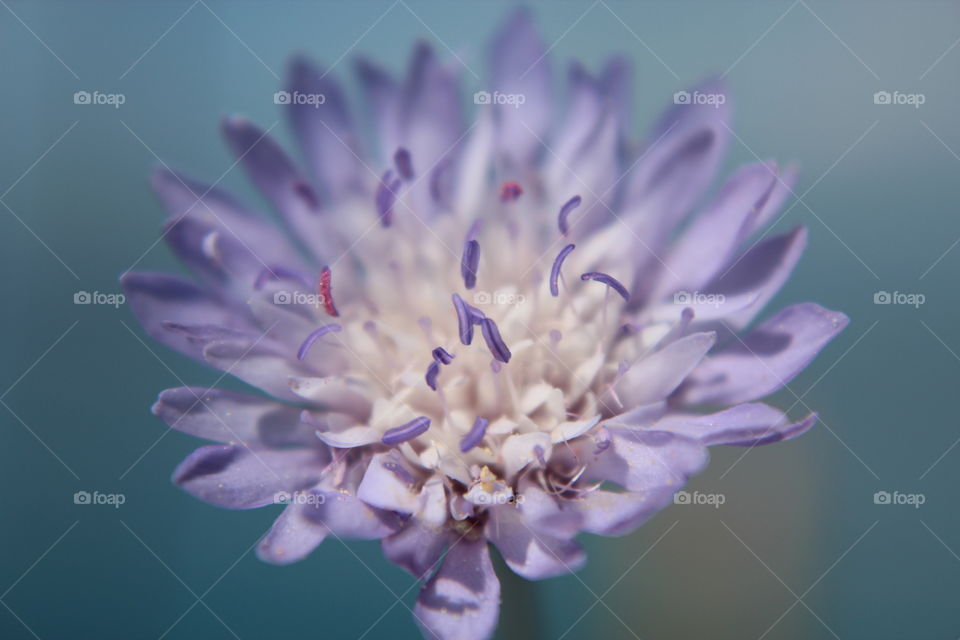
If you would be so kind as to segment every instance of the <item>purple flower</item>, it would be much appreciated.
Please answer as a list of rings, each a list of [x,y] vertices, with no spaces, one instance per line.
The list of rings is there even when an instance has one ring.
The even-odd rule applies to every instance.
[[[215,389],[181,388],[162,391],[153,411],[173,428],[215,442],[197,449],[174,471],[174,481],[192,495],[221,507],[243,509],[282,503],[287,506],[257,548],[262,560],[283,564],[301,560],[326,538],[381,539],[385,556],[425,582],[414,615],[427,637],[466,639],[490,637],[497,622],[501,590],[489,556],[490,541],[513,571],[533,581],[577,570],[585,562],[576,534],[623,535],[650,519],[707,461],[707,446],[766,444],[795,437],[813,426],[815,414],[796,422],[758,400],[789,383],[848,322],[844,315],[808,302],[787,307],[746,330],[785,282],[807,242],[803,228],[770,237],[760,234],[789,195],[794,174],[766,161],[741,168],[701,205],[728,143],[728,101],[718,80],[696,88],[725,100],[679,101],[659,119],[641,150],[625,144],[630,74],[624,59],[614,58],[595,76],[575,64],[570,70],[565,113],[557,115],[545,47],[522,10],[508,18],[491,45],[490,83],[475,95],[474,122],[463,120],[458,74],[420,43],[402,81],[366,60],[356,66],[376,136],[365,135],[335,78],[299,58],[291,65],[285,106],[307,167],[302,170],[269,135],[243,118],[226,118],[222,130],[237,160],[283,221],[278,227],[222,191],[164,169],[153,184],[171,215],[163,236],[195,278],[157,273],[128,273],[122,283],[135,312],[151,336],[265,392],[254,396]]]

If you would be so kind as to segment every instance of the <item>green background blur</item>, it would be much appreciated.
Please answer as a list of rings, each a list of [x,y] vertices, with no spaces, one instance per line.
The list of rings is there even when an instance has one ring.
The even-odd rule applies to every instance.
[[[624,539],[586,538],[590,562],[581,573],[528,587],[506,583],[500,637],[587,638],[955,638],[960,636],[960,521],[957,498],[960,429],[955,410],[960,378],[960,248],[948,252],[960,236],[960,82],[960,5],[944,2],[603,2],[532,4],[558,74],[575,55],[594,69],[612,52],[625,52],[635,64],[634,135],[680,90],[710,73],[727,73],[737,105],[729,168],[759,157],[799,162],[804,173],[779,229],[805,223],[811,231],[809,250],[773,308],[808,299],[849,313],[851,325],[775,402],[797,416],[818,409],[825,421],[797,442],[754,450],[714,449],[711,467],[688,488],[726,496],[722,507],[676,505]],[[410,577],[381,558],[378,544],[328,541],[306,561],[283,569],[260,563],[250,550],[280,508],[234,513],[201,504],[170,484],[170,471],[199,442],[166,428],[147,411],[158,391],[173,386],[211,384],[220,376],[146,339],[126,308],[73,304],[76,291],[116,293],[118,274],[128,269],[178,269],[159,237],[162,213],[147,184],[157,159],[211,182],[233,164],[216,132],[219,116],[239,111],[267,127],[281,118],[272,97],[290,52],[303,51],[347,76],[352,53],[364,52],[400,70],[413,40],[424,35],[449,59],[448,47],[482,76],[484,43],[510,5],[492,2],[184,3],[6,2],[0,8],[0,264],[2,360],[0,367],[0,549],[0,638],[419,638],[408,609],[417,593]],[[121,108],[72,103],[77,90],[125,94]],[[924,94],[922,107],[873,104],[879,90]],[[75,491],[124,494],[122,507],[73,504]],[[923,306],[874,305],[876,291],[922,293]],[[923,506],[874,504],[877,491],[923,495]],[[220,183],[261,205],[236,169]],[[466,72],[465,91],[483,88]],[[284,123],[274,131],[289,143]]]

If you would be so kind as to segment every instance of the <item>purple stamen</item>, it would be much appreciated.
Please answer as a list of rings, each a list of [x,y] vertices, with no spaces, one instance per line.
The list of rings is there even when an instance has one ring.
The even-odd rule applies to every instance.
[[[391,226],[393,219],[393,208],[396,201],[396,192],[399,188],[401,184],[400,179],[395,177],[392,169],[388,169],[383,175],[377,189],[375,196],[375,204],[382,226],[387,227]]]
[[[318,339],[331,332],[340,332],[342,329],[341,325],[335,323],[331,323],[323,326],[310,333],[300,347],[297,353],[298,360],[304,360],[310,348]]]
[[[394,153],[394,164],[401,178],[409,182],[414,176],[410,152],[406,149],[401,147]]]
[[[473,315],[468,309],[466,304],[458,294],[453,294],[452,299],[458,317],[459,333],[462,344],[469,345],[472,343],[473,335],[473,326],[475,322]]]
[[[477,417],[471,429],[462,439],[460,445],[461,452],[465,453],[479,444],[484,437],[489,423],[487,419],[481,417]]]
[[[427,370],[425,377],[425,381],[430,388],[435,391],[437,390],[437,379],[440,372],[440,363],[436,360],[431,362]]]
[[[558,224],[560,232],[563,236],[567,236],[569,231],[568,218],[569,214],[581,204],[582,200],[581,196],[575,195],[561,207],[558,218]]]
[[[455,357],[455,356],[447,351],[442,347],[438,347],[432,350],[432,356],[434,360],[439,362],[445,365],[449,365]]]
[[[306,289],[311,289],[311,284],[308,278],[303,274],[291,269],[277,265],[270,265],[262,270],[258,275],[255,281],[254,286],[255,290],[259,290],[269,281],[282,279],[298,281],[304,285]]]
[[[461,273],[467,290],[472,289],[476,284],[477,276],[477,272],[480,256],[480,246],[477,240],[472,239],[466,241],[464,247],[461,263]]]
[[[600,282],[615,290],[625,301],[629,301],[629,294],[627,290],[620,282],[610,275],[599,272],[588,272],[581,275],[581,280],[585,281],[592,280]]]
[[[558,297],[559,295],[558,281],[563,262],[569,253],[575,248],[575,244],[567,244],[560,252],[554,261],[551,269],[549,286],[552,297]]]
[[[496,359],[504,363],[508,363],[512,354],[501,336],[497,326],[493,320],[488,318],[485,318],[479,322],[481,327],[482,333],[489,349]]]
[[[429,429],[431,422],[429,418],[421,416],[401,426],[390,429],[385,432],[381,439],[384,444],[392,446],[397,445],[415,438],[423,434]]]

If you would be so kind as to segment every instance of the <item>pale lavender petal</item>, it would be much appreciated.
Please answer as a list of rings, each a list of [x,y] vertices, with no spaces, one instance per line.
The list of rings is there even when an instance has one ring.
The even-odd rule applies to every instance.
[[[741,341],[737,341],[704,361],[691,375],[683,396],[687,402],[695,404],[731,404],[750,401],[772,393],[787,384],[810,363],[814,356],[848,325],[848,319],[843,313],[831,311],[813,303],[802,303],[785,309],[756,327]]]
[[[751,247],[737,259],[731,267],[707,288],[707,293],[723,295],[727,300],[749,295],[755,297],[755,301],[746,308],[739,310],[733,305],[730,314],[725,314],[723,323],[727,329],[738,330],[748,325],[780,289],[789,277],[806,247],[807,233],[803,227],[799,227],[788,233],[766,239]]]
[[[658,489],[636,492],[617,492],[600,489],[585,493],[575,505],[584,518],[583,530],[594,534],[608,536],[619,536],[632,532],[672,502],[676,489],[672,485]]]
[[[252,334],[257,330],[243,311],[225,306],[192,282],[176,275],[159,273],[130,272],[121,277],[121,285],[132,311],[150,336],[169,346],[195,358],[202,358],[202,345],[191,339],[188,334],[169,330],[169,323],[182,326],[216,326],[246,334]]]
[[[434,527],[412,516],[400,531],[382,539],[382,549],[387,559],[409,571],[416,579],[423,579],[435,568],[448,544],[457,538],[451,538],[451,531],[445,527]]]
[[[199,387],[177,387],[161,392],[151,411],[171,427],[194,436],[223,443],[242,443],[261,447],[316,446],[316,440],[312,429],[300,422],[300,409],[278,403],[268,399],[224,390]]]
[[[716,335],[711,332],[702,332],[689,335],[674,342],[634,364],[622,375],[614,387],[617,396],[624,407],[629,408],[652,403],[663,399],[670,395],[697,366],[716,341]]]
[[[486,526],[486,536],[497,548],[510,568],[519,575],[531,580],[537,580],[566,574],[580,569],[585,563],[586,558],[582,549],[574,542],[566,538],[560,538],[541,532],[535,532],[525,521],[523,515],[515,505],[507,504],[493,507],[488,510],[490,518]]]
[[[366,170],[360,162],[360,144],[351,121],[345,95],[332,73],[324,72],[303,57],[297,57],[291,62],[288,73],[286,106],[296,140],[313,174],[331,197],[341,197],[347,192],[359,189]]]
[[[697,216],[666,255],[661,279],[652,297],[656,298],[679,290],[700,291],[725,268],[748,233],[752,222],[763,209],[776,183],[776,166],[771,163],[756,163],[745,167],[731,177],[704,212]]]
[[[412,514],[419,508],[419,494],[416,473],[403,456],[391,451],[373,456],[364,474],[357,493],[359,498],[372,506],[400,513]]]
[[[654,428],[667,431],[699,440],[703,444],[709,446],[721,445],[754,446],[787,440],[797,437],[812,427],[816,420],[816,414],[811,414],[799,422],[791,423],[783,412],[763,403],[750,403],[736,406],[716,413],[705,415],[688,415],[668,416],[656,424]]]
[[[178,466],[173,475],[174,482],[193,496],[217,506],[234,509],[254,508],[274,503],[278,493],[297,491],[311,486],[321,479],[327,460],[326,452],[316,449],[268,450],[253,450],[237,445],[207,445],[194,451]]]
[[[426,637],[432,640],[484,640],[493,635],[499,617],[500,597],[500,585],[491,562],[486,542],[482,539],[470,539],[465,537],[452,545],[438,571],[426,583],[417,600],[414,610],[415,619]]]
[[[514,96],[523,96],[523,103],[517,107],[509,104],[496,105],[498,147],[518,164],[523,165],[531,162],[541,151],[541,139],[545,138],[549,127],[553,101],[552,95],[550,62],[545,45],[536,30],[527,9],[522,8],[516,10],[505,18],[492,40],[490,47],[491,90]]]

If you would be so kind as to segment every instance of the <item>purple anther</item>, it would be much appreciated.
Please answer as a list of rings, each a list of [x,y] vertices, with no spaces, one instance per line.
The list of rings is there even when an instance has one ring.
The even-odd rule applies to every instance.
[[[613,277],[607,274],[599,272],[588,272],[581,275],[581,280],[586,281],[591,280],[600,282],[615,290],[625,301],[629,301],[629,294],[626,288],[617,280]]]
[[[414,174],[410,152],[406,149],[401,147],[394,153],[394,163],[398,173],[403,180],[410,181],[414,176]]]
[[[440,372],[440,363],[434,359],[430,364],[425,375],[425,381],[430,388],[435,391],[437,390],[437,379]]]
[[[392,446],[401,444],[417,437],[423,434],[429,429],[431,422],[429,418],[421,416],[401,426],[390,429],[385,432],[381,439],[384,444]]]
[[[468,345],[472,344],[473,334],[474,317],[468,309],[467,305],[458,294],[453,294],[452,299],[458,317],[459,333],[462,344]]]
[[[442,347],[437,347],[432,350],[432,356],[434,360],[439,362],[445,365],[449,365],[455,357],[454,355],[450,353]]]
[[[508,363],[512,354],[501,336],[497,326],[493,320],[489,318],[485,318],[479,322],[482,333],[489,349],[496,359],[504,363]]]
[[[552,266],[550,276],[550,283],[549,283],[551,295],[558,298],[559,294],[558,282],[562,265],[567,255],[574,250],[575,246],[574,244],[568,244],[560,251]]]
[[[309,334],[300,347],[297,353],[298,360],[304,360],[310,348],[318,339],[331,332],[340,332],[342,329],[341,325],[336,323],[332,323],[323,326],[315,330]]]
[[[469,432],[462,438],[460,445],[461,452],[465,453],[479,444],[484,437],[489,423],[487,419],[481,417],[477,417]]]
[[[461,274],[463,278],[466,289],[471,289],[476,285],[477,275],[477,270],[480,258],[480,246],[477,240],[472,239],[465,242],[461,263]]]
[[[560,232],[563,236],[567,236],[569,231],[568,218],[569,214],[581,204],[582,200],[581,196],[575,195],[561,207],[558,217],[558,224]]]

